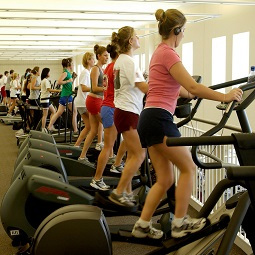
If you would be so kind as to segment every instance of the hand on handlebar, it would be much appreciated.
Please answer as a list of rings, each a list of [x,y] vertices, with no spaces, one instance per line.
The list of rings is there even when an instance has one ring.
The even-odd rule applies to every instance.
[[[76,77],[77,79],[77,74],[74,72],[73,71],[72,75],[73,81]]]
[[[241,101],[243,92],[242,90],[238,88],[233,88],[235,89],[232,89],[229,93],[225,94],[225,102],[230,102],[235,100],[237,101]]]

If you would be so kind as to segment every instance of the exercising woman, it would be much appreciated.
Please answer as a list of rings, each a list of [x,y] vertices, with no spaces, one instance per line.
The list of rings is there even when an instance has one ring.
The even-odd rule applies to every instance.
[[[94,66],[95,62],[94,54],[89,52],[87,52],[83,55],[82,64],[84,68],[79,77],[79,83],[77,95],[74,102],[77,109],[85,125],[85,126],[82,130],[74,146],[79,147],[81,143],[86,137],[89,131],[90,131],[89,114],[86,107],[86,103],[87,93],[90,91],[91,87],[90,72],[92,67]]]
[[[7,116],[12,116],[12,112],[14,109],[16,105],[16,102],[18,98],[17,97],[17,90],[21,88],[19,82],[19,74],[15,73],[14,72],[10,83],[10,93],[11,103]]]
[[[118,33],[113,32],[112,37],[112,44],[116,45],[120,54],[114,65],[114,72],[115,78],[114,82],[115,92],[114,105],[115,103],[114,119],[114,123],[117,129],[118,133],[122,133],[125,143],[127,151],[127,160],[117,187],[111,194],[109,198],[111,201],[121,206],[127,207],[131,207],[135,206],[134,199],[131,188],[131,182],[134,175],[138,170],[144,159],[145,151],[141,146],[137,130],[137,126],[139,115],[143,107],[143,98],[148,89],[148,85],[144,80],[142,73],[136,64],[133,57],[134,51],[140,47],[139,38],[132,27],[126,26],[118,30]]]
[[[50,102],[49,98],[51,95],[51,93],[58,93],[62,91],[60,90],[53,89],[52,90],[51,85],[48,79],[50,76],[50,70],[49,68],[45,68],[42,70],[41,77],[41,95],[40,102],[43,109],[42,124],[41,130],[46,133],[47,133],[47,131],[45,127],[48,114],[48,110],[50,110],[51,113],[50,118],[50,120],[55,113],[56,113],[55,109],[51,103]],[[48,99],[43,99],[46,98]]]
[[[106,68],[104,72],[105,74],[105,81],[106,89],[104,92],[104,98],[101,109],[101,117],[104,129],[104,146],[98,157],[97,167],[95,175],[90,184],[93,188],[101,190],[105,190],[109,188],[103,181],[102,175],[110,155],[113,154],[113,149],[114,143],[117,137],[117,131],[114,122],[113,117],[115,108],[114,103],[114,82],[113,69],[115,62],[118,57],[117,46],[108,44],[106,48],[111,57],[112,61]],[[110,170],[112,172],[121,173],[123,168],[121,164],[122,159],[126,151],[124,140],[120,145],[115,161]]]
[[[155,14],[158,24],[159,33],[162,37],[162,41],[158,46],[153,55],[150,62],[149,73],[149,90],[147,95],[145,107],[140,116],[138,127],[139,136],[143,147],[148,149],[152,163],[157,175],[157,181],[150,190],[147,196],[140,218],[136,223],[132,232],[133,236],[140,238],[148,237],[158,239],[163,236],[163,232],[152,227],[151,223],[151,219],[160,201],[174,182],[173,164],[180,170],[180,175],[176,191],[175,215],[172,224],[172,237],[177,238],[182,237],[190,233],[198,231],[203,228],[206,222],[204,218],[196,219],[189,217],[187,213],[190,198],[193,185],[193,178],[196,168],[191,156],[190,152],[187,147],[166,147],[166,141],[167,137],[179,137],[180,134],[176,126],[173,122],[173,114],[175,109],[178,96],[190,98],[195,96],[217,101],[229,102],[235,100],[239,101],[242,97],[242,91],[239,89],[234,89],[226,94],[215,91],[195,82],[195,81],[185,69],[175,49],[180,43],[184,35],[186,20],[185,16],[179,11],[174,9],[170,9],[166,11],[159,9]]]
[[[73,61],[71,58],[67,58],[62,60],[63,71],[61,75],[58,80],[57,84],[62,85],[62,88],[59,102],[59,106],[57,111],[52,117],[48,126],[48,131],[52,131],[53,129],[53,125],[60,116],[62,115],[66,108],[67,103],[68,105],[68,109],[72,111],[73,109],[72,116],[72,122],[74,134],[78,134],[77,123],[77,112],[76,107],[72,107],[72,100],[73,102],[72,93],[72,88],[73,80],[71,72],[73,71]]]
[[[91,88],[90,92],[87,97],[86,102],[86,107],[89,113],[89,117],[90,125],[91,129],[85,140],[82,152],[78,160],[83,163],[91,165],[86,156],[88,149],[96,135],[99,134],[97,144],[95,149],[102,150],[102,132],[98,132],[100,127],[102,131],[102,126],[101,122],[100,111],[103,99],[103,93],[104,89],[103,84],[103,75],[104,77],[103,69],[103,65],[107,64],[108,58],[108,53],[104,46],[95,45],[94,48],[95,56],[96,54],[97,63],[91,70],[90,79],[91,77]]]

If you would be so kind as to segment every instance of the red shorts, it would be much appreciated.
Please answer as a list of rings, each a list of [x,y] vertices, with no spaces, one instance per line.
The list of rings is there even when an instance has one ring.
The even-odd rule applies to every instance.
[[[131,112],[121,110],[121,109],[116,108],[114,112],[114,123],[118,132],[118,133],[122,133],[131,129],[137,129],[138,122],[139,118],[139,115]]]
[[[101,107],[103,100],[102,98],[98,98],[94,97],[88,95],[86,101],[86,106],[87,110],[90,114],[95,115],[100,114]]]
[[[1,94],[4,99],[6,96],[5,86],[4,85],[1,89]]]

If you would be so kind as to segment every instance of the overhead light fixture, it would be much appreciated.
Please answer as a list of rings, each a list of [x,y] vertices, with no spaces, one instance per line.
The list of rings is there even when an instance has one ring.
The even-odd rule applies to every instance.
[[[245,5],[243,6],[255,5],[255,2],[249,2],[225,1],[215,1],[207,0],[209,1],[204,0],[198,1],[200,0],[172,0],[162,0],[159,2],[163,3],[180,4],[214,4],[231,5]],[[155,3],[153,2],[158,3],[158,1],[156,0],[122,0],[124,3],[124,1],[129,2],[134,2]],[[117,0],[104,0],[107,1],[119,1]]]

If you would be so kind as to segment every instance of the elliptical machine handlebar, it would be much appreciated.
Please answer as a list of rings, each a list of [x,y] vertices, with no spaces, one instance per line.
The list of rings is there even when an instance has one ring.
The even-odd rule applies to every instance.
[[[193,159],[197,166],[203,169],[219,169],[223,167],[224,163],[225,162],[218,161],[207,163],[202,162],[199,158],[198,156],[199,152],[198,146],[205,145],[216,145],[233,144],[235,140],[232,136],[202,136],[200,137],[189,137],[171,138],[173,137],[167,138],[166,142],[167,146],[193,146],[192,149],[192,155]]]
[[[215,126],[204,134],[201,136],[212,136],[222,129],[223,129],[229,118],[235,108],[237,104],[237,101],[233,101],[228,104],[222,118],[219,123],[219,124]],[[193,145],[193,146],[191,150],[192,154],[192,157],[194,161],[197,166],[203,169],[214,169],[221,168],[223,167],[222,163],[217,162],[209,163],[205,163],[200,161],[198,155],[198,145],[200,144]],[[255,82],[251,82],[253,83],[247,83],[243,85],[242,85],[238,87],[244,91],[250,90],[255,88]],[[229,87],[237,83],[238,81],[241,82],[247,81],[247,78],[244,78],[233,81],[224,83],[225,84],[224,86],[223,84],[224,88],[227,83]],[[215,86],[213,87],[218,89],[220,84]],[[218,138],[222,139],[222,136]]]
[[[233,144],[234,140],[235,139],[231,136],[202,136],[198,137],[183,137],[177,138],[169,137],[166,142],[167,146],[191,146],[210,145],[218,145],[229,144]]]
[[[216,90],[229,87],[247,82],[248,78],[249,77],[243,77],[245,78],[238,79],[231,81],[225,82],[223,83],[210,86],[209,88],[213,90]],[[202,98],[196,98],[197,100],[196,104],[193,106],[192,110],[188,116],[177,123],[177,126],[178,128],[188,123],[193,118],[196,113],[199,106],[202,100]],[[179,98],[180,103],[187,103],[191,101],[191,99],[189,99]],[[251,84],[246,84],[241,87],[243,87],[243,91],[250,88],[250,86],[246,86]],[[201,79],[200,79],[196,81],[201,83]],[[233,110],[235,106],[234,104],[231,108],[233,107]]]

